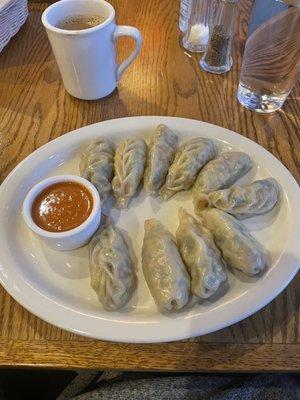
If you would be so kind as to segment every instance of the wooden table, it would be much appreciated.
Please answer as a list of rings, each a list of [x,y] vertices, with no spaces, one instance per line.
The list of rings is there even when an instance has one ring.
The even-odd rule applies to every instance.
[[[2,179],[23,159],[35,149],[66,132],[91,123],[114,118],[138,115],[168,115],[198,119],[219,125],[240,133],[261,144],[282,161],[299,181],[300,145],[299,140],[300,118],[299,85],[294,90],[282,110],[272,115],[264,116],[253,113],[241,107],[236,100],[236,93],[243,48],[252,1],[241,0],[239,14],[238,33],[234,48],[234,66],[229,74],[221,76],[210,75],[199,71],[198,56],[185,54],[179,45],[178,16],[178,2],[167,0],[114,0],[119,23],[137,26],[142,32],[144,39],[142,54],[125,75],[116,92],[103,101],[85,102],[72,98],[65,92],[46,36],[40,21],[41,14],[49,2],[30,2],[30,16],[26,24],[0,56],[0,173]],[[226,329],[192,340],[166,344],[140,345],[111,343],[87,339],[54,327],[31,314],[13,300],[1,286],[0,290],[0,366],[35,366],[65,368],[87,368],[133,370],[216,371],[275,371],[300,370],[300,329],[299,293],[300,277],[299,273],[286,290],[269,305],[251,317]],[[119,47],[120,58],[124,58],[131,48],[127,39],[123,39]]]

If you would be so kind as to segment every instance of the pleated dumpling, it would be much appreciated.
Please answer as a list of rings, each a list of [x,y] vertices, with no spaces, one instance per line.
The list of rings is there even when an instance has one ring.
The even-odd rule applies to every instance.
[[[172,312],[177,311],[184,307],[188,302],[190,293],[190,279],[177,248],[174,238],[162,225],[157,219],[145,220],[145,233],[142,250],[142,265],[145,278],[150,291],[160,311],[165,312]]]
[[[193,185],[200,170],[206,163],[216,157],[217,153],[217,147],[212,140],[203,138],[195,138],[188,141],[181,146],[175,156],[174,161],[171,166],[168,173],[165,184],[161,190],[160,193],[164,200],[168,199],[176,193],[182,190],[187,190]]]
[[[82,155],[79,167],[81,176],[90,181],[98,190],[101,200],[102,208],[105,208],[108,195],[111,191],[111,181],[113,176],[114,162],[114,147],[106,138],[100,138],[98,141],[90,144]]]
[[[130,200],[135,194],[138,187],[143,176],[145,166],[147,149],[145,141],[142,139],[133,138],[122,141],[118,146],[116,150],[114,163],[115,173],[112,183],[112,187],[116,201],[116,206],[120,208],[127,207]]]
[[[240,178],[246,174],[252,167],[252,162],[250,158],[246,153],[240,152],[224,152],[216,158],[205,165],[200,172],[193,187],[192,193],[195,210],[198,214],[208,203],[207,196],[210,192],[229,187],[235,183]]]
[[[128,248],[123,237],[119,231],[111,225],[107,225],[99,230],[94,236],[89,244],[90,254],[90,265],[91,285],[105,309],[111,311],[115,311],[123,307],[131,298],[136,286],[136,279],[133,265],[129,255]]]
[[[179,219],[179,225],[176,234],[178,247],[183,260],[191,276],[191,290],[194,295],[200,298],[206,299],[213,295],[227,278],[225,270],[225,266],[220,253],[214,242],[213,238],[209,231],[205,228],[189,214],[185,210],[181,208],[178,213]]]
[[[271,178],[260,180],[255,181],[248,185],[243,187],[239,186],[234,186],[230,188],[212,192],[208,196],[208,202],[211,207],[215,207],[221,210],[229,213],[240,219],[244,219],[252,216],[264,214],[272,210],[278,201],[279,189],[278,185],[275,179]]]
[[[148,148],[147,164],[144,176],[144,187],[147,193],[155,196],[164,183],[170,166],[173,160],[178,144],[178,137],[173,131],[163,124],[158,126],[153,134],[152,134]]]
[[[218,209],[205,209],[200,215],[203,225],[212,233],[215,243],[220,250],[225,261],[228,265],[243,272],[248,275],[256,275],[266,268],[266,255],[264,250],[258,241],[254,238],[243,224],[232,216]]]

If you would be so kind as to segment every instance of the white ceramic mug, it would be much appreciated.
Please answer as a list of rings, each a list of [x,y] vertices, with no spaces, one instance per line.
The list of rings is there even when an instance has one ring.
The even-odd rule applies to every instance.
[[[114,91],[125,70],[135,59],[140,51],[142,40],[140,31],[134,27],[124,26],[117,26],[115,22],[115,10],[109,3],[103,0],[62,0],[47,7],[42,16],[42,22],[46,29],[66,90],[74,97],[86,100],[93,100],[105,97]],[[77,15],[99,15],[105,18],[104,22],[91,28],[82,30],[66,30],[58,28],[57,24],[65,18]],[[126,61],[117,66],[116,59],[115,42],[117,38],[122,36],[128,36],[133,38],[136,43],[135,49]]]

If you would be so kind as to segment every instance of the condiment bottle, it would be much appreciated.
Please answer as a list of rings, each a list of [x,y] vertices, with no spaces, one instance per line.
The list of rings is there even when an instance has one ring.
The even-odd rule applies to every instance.
[[[190,13],[188,19],[187,29],[182,39],[182,44],[184,48],[192,52],[203,52],[206,50],[209,38],[209,24],[211,4],[211,0],[190,0]]]
[[[200,61],[200,65],[205,71],[217,74],[225,73],[231,69],[233,62],[231,53],[232,41],[235,31],[237,15],[237,6],[238,0],[214,0],[210,28],[210,37],[206,52]]]

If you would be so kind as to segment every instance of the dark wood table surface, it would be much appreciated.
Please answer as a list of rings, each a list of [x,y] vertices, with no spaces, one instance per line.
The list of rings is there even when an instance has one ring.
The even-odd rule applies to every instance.
[[[117,23],[137,26],[142,32],[144,40],[142,54],[125,75],[117,91],[104,100],[91,102],[78,100],[68,95],[65,91],[43,27],[40,20],[42,12],[51,2],[29,2],[30,15],[26,24],[0,55],[0,169],[1,181],[23,159],[40,146],[69,131],[95,122],[121,117],[141,115],[162,115],[186,117],[205,121],[231,129],[257,142],[274,154],[289,170],[299,182],[300,174],[299,166],[300,156],[299,130],[300,126],[300,90],[299,83],[289,97],[282,110],[270,115],[259,115],[242,108],[235,99],[244,44],[252,4],[251,0],[240,0],[237,34],[234,45],[234,66],[228,74],[220,76],[203,73],[198,66],[199,56],[186,54],[179,46],[178,14],[179,2],[167,0],[113,0],[117,13]],[[300,371],[299,294],[300,277],[299,273],[285,291],[259,312],[239,323],[215,333],[185,341],[165,344],[116,344],[84,338],[55,327],[37,318],[17,303],[0,286],[0,366],[35,366],[65,368],[85,368],[134,370],[215,371]],[[133,47],[129,39],[121,39],[119,45],[119,56],[123,60]]]

